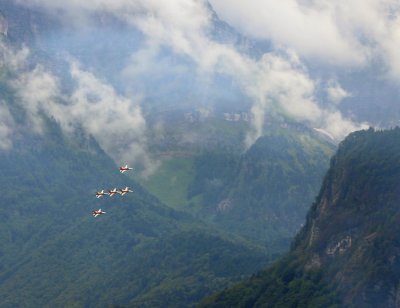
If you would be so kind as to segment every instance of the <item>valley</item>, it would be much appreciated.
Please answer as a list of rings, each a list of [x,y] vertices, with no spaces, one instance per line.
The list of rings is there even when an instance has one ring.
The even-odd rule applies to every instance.
[[[269,1],[119,0],[56,1],[0,0],[0,307],[126,307],[373,307],[394,308],[400,306],[399,219],[400,131],[398,127],[400,111],[398,82],[400,69],[398,58],[400,7],[390,1],[315,3],[311,1]]]

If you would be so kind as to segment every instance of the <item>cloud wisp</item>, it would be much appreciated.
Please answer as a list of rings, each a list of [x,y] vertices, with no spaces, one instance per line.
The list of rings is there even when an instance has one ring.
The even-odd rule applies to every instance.
[[[320,0],[288,0],[284,1],[262,0],[250,0],[245,2],[238,0],[209,0],[221,18],[249,36],[257,39],[271,41],[275,46],[293,49],[301,56],[311,61],[319,61],[320,64],[344,68],[351,68],[369,65],[373,61],[381,61],[386,67],[386,74],[398,80],[400,76],[400,61],[398,55],[400,44],[400,3],[395,0],[342,0],[338,1]]]
[[[71,130],[78,124],[95,137],[106,151],[117,161],[121,163],[126,162],[140,162],[148,173],[155,165],[147,155],[146,144],[147,146],[146,133],[146,123],[141,111],[139,103],[118,94],[111,86],[100,81],[92,73],[82,70],[76,62],[71,63],[71,75],[77,86],[72,95],[68,98],[69,104],[58,106],[63,109],[62,114],[68,113],[68,117],[60,116],[59,120],[66,130]]]
[[[3,80],[9,77],[7,76],[20,71],[25,64],[26,60],[29,55],[29,50],[25,47],[21,49],[17,50],[8,47],[4,42],[0,40],[0,71]],[[15,122],[8,105],[6,101],[2,99],[0,102],[0,150],[8,150],[12,148],[13,142],[13,136],[15,129]]]
[[[15,126],[14,121],[7,106],[4,102],[0,102],[0,149],[3,150],[8,150],[13,147],[12,146],[12,134]]]
[[[326,89],[327,94],[328,98],[329,101],[337,105],[338,104],[344,99],[348,97],[351,97],[351,93],[347,92],[344,88],[343,90],[342,86],[335,80],[332,79],[328,81]]]
[[[191,0],[150,1],[138,0],[94,0],[84,1],[36,0],[32,1],[18,0],[26,5],[39,5],[53,12],[61,11],[89,18],[91,14],[101,12],[110,14],[141,31],[145,37],[144,45],[132,54],[131,63],[124,71],[127,77],[147,74],[150,67],[157,67],[157,55],[163,48],[167,48],[173,53],[187,60],[194,66],[197,76],[228,76],[252,101],[252,127],[246,139],[246,144],[250,145],[263,133],[265,114],[273,111],[282,113],[314,127],[322,128],[339,139],[351,131],[365,127],[344,118],[336,108],[337,102],[347,94],[336,81],[335,87],[328,90],[331,102],[328,108],[320,106],[315,98],[315,93],[319,83],[311,78],[298,56],[318,57],[323,61],[338,63],[342,65],[362,65],[370,58],[371,50],[360,40],[353,40],[354,34],[339,27],[334,12],[354,8],[345,4],[337,7],[324,0],[320,5],[311,1],[298,2],[294,0],[285,1],[280,4],[270,1],[262,2],[253,0],[245,4],[234,0],[231,5],[226,1],[211,1],[218,14],[248,35],[259,38],[271,39],[276,44],[276,50],[265,54],[257,59],[240,51],[234,45],[217,41],[209,35],[213,25],[213,15],[207,2]],[[360,33],[365,33],[369,30],[360,18],[359,22],[350,20],[345,13],[339,14],[344,24],[360,29]],[[379,18],[372,9],[377,7],[368,1],[371,18]],[[290,30],[285,28],[282,20],[291,20]],[[326,41],[321,41],[321,37],[326,37]],[[297,32],[292,30],[297,27]]]
[[[70,93],[62,92],[60,82],[56,76],[39,64],[29,70],[27,63],[29,52],[26,48],[16,52],[3,45],[1,56],[8,61],[8,65],[4,64],[11,72],[13,77],[8,83],[14,91],[18,102],[25,112],[30,125],[35,133],[43,134],[43,126],[41,114],[54,118],[61,126],[66,133],[72,134],[78,129],[83,128],[87,134],[94,136],[104,150],[118,163],[138,163],[144,167],[145,172],[150,172],[158,165],[149,158],[146,150],[147,142],[145,135],[146,129],[146,123],[141,111],[139,102],[136,97],[132,99],[117,94],[113,87],[97,78],[94,74],[82,69],[76,61],[70,61],[70,68],[69,73],[74,86]],[[6,104],[0,104],[0,135],[2,141],[0,147],[5,149],[11,146],[10,136],[13,130],[13,121]]]

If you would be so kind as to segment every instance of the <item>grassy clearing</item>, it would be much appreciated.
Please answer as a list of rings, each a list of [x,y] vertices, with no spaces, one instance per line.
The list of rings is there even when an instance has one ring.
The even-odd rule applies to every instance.
[[[193,158],[186,158],[179,157],[173,158],[165,159],[155,173],[146,179],[140,178],[137,179],[140,183],[142,185],[153,194],[158,197],[161,201],[172,208],[182,210],[188,204],[187,195],[188,186],[193,180],[194,175],[193,162],[194,162]]]

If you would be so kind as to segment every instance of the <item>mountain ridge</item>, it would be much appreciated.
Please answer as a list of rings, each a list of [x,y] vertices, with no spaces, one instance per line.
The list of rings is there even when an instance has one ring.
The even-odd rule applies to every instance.
[[[288,248],[289,240],[303,223],[309,206],[317,193],[324,171],[328,168],[329,158],[335,147],[313,131],[301,126],[280,127],[280,122],[269,125],[268,130],[249,149],[244,149],[242,142],[245,131],[241,123],[203,119],[195,124],[175,121],[173,128],[166,127],[167,135],[159,139],[151,139],[150,149],[160,157],[161,167],[146,180],[136,177],[141,183],[171,207],[185,211],[222,229],[245,237],[250,240],[280,251]],[[183,142],[185,135],[191,135],[194,128],[204,132],[203,139]],[[231,128],[232,138],[224,138],[227,128]],[[182,152],[171,152],[173,148],[180,149]],[[169,157],[164,157],[162,153],[168,153]],[[208,139],[215,142],[209,144]]]
[[[0,152],[1,185],[3,189],[0,210],[1,221],[0,238],[2,245],[0,249],[0,307],[39,306],[44,307],[117,305],[144,298],[143,305],[151,300],[146,295],[152,293],[151,301],[161,307],[163,299],[169,299],[171,305],[187,305],[216,290],[250,274],[269,260],[268,254],[264,249],[239,238],[204,225],[187,214],[168,208],[147,192],[132,179],[119,173],[118,168],[93,139],[84,135],[71,138],[63,134],[56,122],[47,118],[43,135],[24,133],[14,140],[13,148],[6,152]],[[111,186],[131,186],[135,192],[125,196],[95,198],[95,190]],[[92,218],[91,211],[100,207],[108,213],[100,217]],[[181,289],[179,297],[167,280],[173,278]],[[222,264],[231,266],[224,273]],[[237,269],[233,264],[242,264]]]
[[[284,306],[309,307],[397,307],[400,302],[399,292],[400,272],[400,244],[398,240],[400,233],[399,221],[400,217],[400,208],[398,202],[400,198],[400,128],[384,131],[377,131],[371,129],[350,134],[340,145],[331,162],[331,166],[327,173],[316,201],[308,213],[306,223],[293,242],[291,251],[269,268],[254,276],[248,281],[226,290],[205,300],[201,306],[208,307],[280,307]]]

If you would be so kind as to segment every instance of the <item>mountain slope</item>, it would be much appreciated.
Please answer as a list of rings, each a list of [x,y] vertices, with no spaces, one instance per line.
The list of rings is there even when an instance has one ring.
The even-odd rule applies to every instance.
[[[243,235],[252,240],[265,243],[276,248],[288,247],[289,241],[298,230],[303,222],[310,204],[317,194],[317,190],[328,164],[328,160],[332,150],[332,145],[323,142],[308,132],[301,133],[285,131],[261,137],[242,157],[239,164],[237,173],[226,191],[222,196],[214,211],[216,215],[215,221],[225,229]]]
[[[249,124],[246,120],[246,113],[220,114],[216,112],[204,113],[198,111],[186,112],[176,110],[153,115],[152,121],[159,123],[158,130],[153,130],[150,138],[150,153],[161,162],[160,167],[146,179],[136,177],[138,181],[167,205],[187,212],[222,229],[245,237],[249,240],[268,247],[270,251],[279,252],[288,249],[290,241],[304,222],[307,211],[318,192],[323,176],[329,165],[329,159],[334,151],[334,145],[317,133],[302,125],[282,119],[270,117],[263,135],[248,149],[244,149],[244,141]]]
[[[304,221],[309,206],[316,196],[325,171],[328,167],[330,156],[333,152],[333,146],[305,127],[289,127],[283,129],[276,123],[247,150],[242,149],[246,123],[225,121],[216,117],[209,119],[203,119],[193,123],[184,123],[174,120],[175,131],[164,124],[168,133],[162,138],[153,138],[151,150],[154,155],[161,158],[161,167],[152,175],[141,183],[171,207],[178,208],[215,225],[218,228],[243,236],[252,241],[267,246],[274,252],[286,250],[291,239]],[[234,138],[224,138],[228,130]],[[186,128],[181,130],[176,127],[180,125]],[[207,128],[209,132],[200,133]]]
[[[25,128],[15,131],[12,150],[0,152],[0,164],[2,195],[0,203],[0,239],[2,244],[0,250],[0,306],[5,307],[72,307],[88,307],[135,303],[139,301],[141,306],[165,306],[166,301],[171,306],[187,306],[212,292],[252,273],[269,261],[265,249],[249,244],[244,240],[218,231],[195,220],[188,215],[167,208],[128,177],[119,173],[116,165],[101,149],[93,139],[84,135],[71,138],[64,135],[53,121],[45,119],[44,135],[27,133]],[[126,186],[133,188],[134,194],[96,199],[94,194],[97,189]],[[95,219],[90,212],[98,208],[103,209],[108,213]]]
[[[307,223],[298,235],[289,254],[267,270],[255,276],[249,281],[212,297],[204,302],[205,307],[243,307],[260,306],[277,307],[288,306],[307,307],[311,306],[318,307],[338,306],[345,307],[398,307],[400,300],[399,292],[400,272],[400,229],[399,225],[400,213],[399,203],[400,193],[400,128],[388,131],[362,131],[351,134],[341,144],[332,161],[316,202],[308,214]]]

